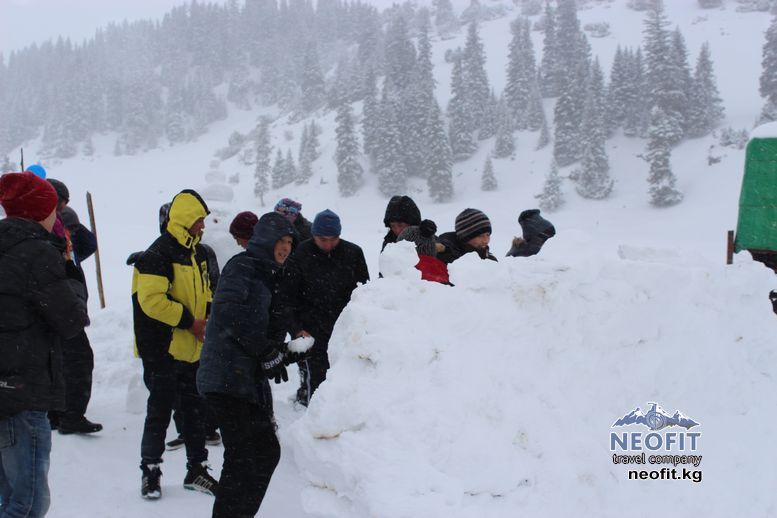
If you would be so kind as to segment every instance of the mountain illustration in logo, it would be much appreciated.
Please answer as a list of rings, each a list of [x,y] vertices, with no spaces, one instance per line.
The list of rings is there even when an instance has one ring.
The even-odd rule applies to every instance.
[[[617,420],[612,426],[624,426],[634,424],[642,424],[654,431],[660,430],[666,427],[679,426],[689,429],[700,424],[678,410],[672,416],[668,413],[657,403],[647,402],[651,407],[647,413],[643,413],[639,407],[623,417]]]

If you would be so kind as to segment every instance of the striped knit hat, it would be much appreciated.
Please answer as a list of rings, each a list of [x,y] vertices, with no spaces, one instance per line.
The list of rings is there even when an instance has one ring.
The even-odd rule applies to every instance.
[[[463,211],[456,217],[455,224],[455,231],[458,238],[465,243],[478,236],[484,233],[492,233],[492,228],[489,218],[481,211],[476,209],[468,208]]]

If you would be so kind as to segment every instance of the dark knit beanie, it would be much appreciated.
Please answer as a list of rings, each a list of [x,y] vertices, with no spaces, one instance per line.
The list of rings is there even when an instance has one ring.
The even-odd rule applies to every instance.
[[[456,217],[455,224],[455,231],[458,238],[465,243],[478,236],[484,233],[492,233],[492,228],[489,218],[481,211],[476,209],[468,208],[463,211]]]
[[[229,232],[235,239],[245,239],[247,240],[251,238],[253,234],[254,228],[258,221],[258,216],[252,212],[248,211],[244,211],[239,213],[238,213],[232,221],[229,228]]]
[[[311,232],[313,236],[326,237],[339,236],[341,233],[341,222],[339,216],[331,210],[327,209],[317,214],[311,228]]]
[[[412,199],[408,196],[402,196],[396,195],[391,198],[387,206],[384,218],[384,225],[388,228],[391,222],[398,222],[405,223],[409,225],[419,225],[421,222],[420,210]]]
[[[47,180],[54,188],[57,194],[59,201],[62,202],[69,203],[69,191],[64,183],[56,179],[48,178]]]
[[[57,206],[58,199],[56,191],[50,183],[31,172],[10,173],[0,176],[0,203],[8,217],[16,217],[38,221],[46,219]]]

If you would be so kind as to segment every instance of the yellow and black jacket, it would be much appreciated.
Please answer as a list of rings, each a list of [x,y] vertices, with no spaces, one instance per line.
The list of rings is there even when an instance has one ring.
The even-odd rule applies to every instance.
[[[136,261],[133,274],[132,293],[136,354],[145,359],[154,359],[169,353],[177,360],[193,363],[199,361],[202,345],[189,330],[195,319],[205,319],[208,313],[212,295],[208,272],[207,253],[199,242],[200,236],[190,236],[188,229],[200,218],[206,217],[209,213],[207,206],[195,191],[185,190],[174,197],[170,210],[170,218],[166,230]]]

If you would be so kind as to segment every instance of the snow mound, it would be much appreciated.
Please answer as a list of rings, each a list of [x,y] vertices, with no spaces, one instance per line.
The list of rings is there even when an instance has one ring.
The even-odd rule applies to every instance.
[[[226,202],[231,202],[234,197],[234,192],[231,186],[221,183],[211,183],[198,190],[199,193],[205,201]]]
[[[309,485],[302,494],[305,510],[325,516],[352,517],[614,516],[637,501],[661,501],[663,506],[711,516],[732,516],[746,500],[749,515],[768,515],[773,510],[770,495],[777,478],[768,461],[777,454],[769,429],[758,424],[774,407],[763,395],[775,393],[774,317],[765,295],[774,280],[768,270],[749,261],[732,266],[682,261],[674,265],[667,254],[624,248],[624,254],[649,260],[629,262],[620,258],[577,258],[574,264],[534,257],[523,261],[482,261],[471,253],[450,266],[454,287],[417,280],[393,267],[407,251],[402,245],[387,248],[380,264],[385,277],[358,288],[340,319],[330,342],[331,370],[303,416],[280,434]],[[613,464],[609,447],[609,428],[618,418],[651,400],[673,411],[680,409],[700,423],[702,465],[704,482],[628,480],[628,467]],[[759,470],[760,477],[742,477],[737,470],[743,464]],[[747,429],[748,440],[736,439]]]

